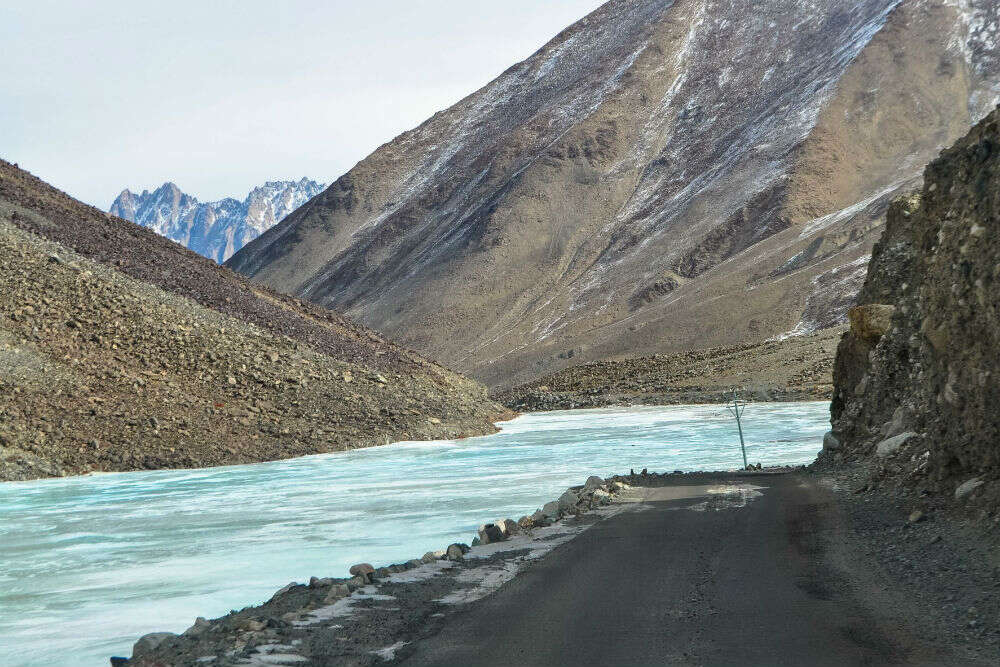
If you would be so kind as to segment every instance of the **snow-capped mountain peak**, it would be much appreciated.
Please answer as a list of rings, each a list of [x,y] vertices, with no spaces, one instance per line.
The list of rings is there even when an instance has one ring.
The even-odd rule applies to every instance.
[[[160,234],[220,263],[313,197],[325,189],[326,185],[303,177],[299,180],[269,181],[252,189],[242,201],[229,197],[216,201],[203,203],[185,193],[174,182],[166,182],[151,192],[145,188],[139,195],[125,189],[119,194],[109,209],[112,214],[150,228]]]

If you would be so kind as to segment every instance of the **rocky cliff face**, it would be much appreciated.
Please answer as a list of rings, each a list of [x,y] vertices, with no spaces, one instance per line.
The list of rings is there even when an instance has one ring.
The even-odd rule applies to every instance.
[[[974,491],[980,482],[990,482],[975,493],[1000,495],[995,481],[1000,475],[1000,292],[1000,113],[997,109],[926,168],[924,188],[919,193],[897,200],[890,209],[885,233],[875,249],[858,306],[850,311],[851,327],[839,345],[834,374],[833,439],[827,438],[825,457],[874,461],[874,477],[896,476],[928,488],[963,496]]]
[[[135,194],[126,189],[116,199],[109,210],[112,214],[150,228],[162,235],[220,263],[225,261],[246,244],[274,225],[324,189],[326,185],[304,178],[298,181],[270,181],[252,190],[243,201],[227,198],[215,202],[201,203],[195,198],[182,192],[174,183],[167,182],[152,192],[144,191],[140,194]]]
[[[434,439],[495,432],[494,422],[510,413],[487,398],[484,387],[431,362],[330,311],[264,289],[144,228],[84,205],[0,159],[0,481],[86,472],[202,466],[268,460],[377,444],[400,439]]]
[[[228,265],[266,285],[344,310],[364,323],[496,385],[507,385],[581,362],[758,341],[790,331],[804,332],[838,322],[864,277],[864,265],[890,199],[917,184],[922,166],[987,112],[1000,94],[1000,50],[996,38],[1000,7],[992,0],[760,0],[613,0],[472,95],[377,150],[315,199],[232,257]]]

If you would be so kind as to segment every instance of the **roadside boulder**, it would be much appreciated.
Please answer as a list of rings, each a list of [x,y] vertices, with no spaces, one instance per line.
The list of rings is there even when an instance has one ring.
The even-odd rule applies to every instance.
[[[517,520],[518,526],[523,530],[531,529],[534,525],[534,521],[531,517],[527,516],[523,516]]]
[[[183,632],[183,636],[191,637],[200,635],[207,631],[211,627],[209,622],[203,617],[197,617],[193,625]]]
[[[341,599],[350,596],[350,590],[346,584],[333,584],[323,600],[327,604],[332,604]]]
[[[542,510],[544,517],[554,520],[558,519],[560,515],[560,503],[557,501],[552,501],[543,505]]]
[[[438,550],[434,551],[426,552],[421,559],[422,563],[431,563],[435,561],[440,560],[444,558],[446,554],[445,550]]]
[[[177,637],[176,633],[164,632],[157,632],[144,635],[133,645],[133,658],[138,658],[151,653],[165,641]]]
[[[349,572],[351,575],[363,577],[366,582],[371,582],[374,576],[375,569],[370,563],[359,563],[350,567]]]
[[[560,510],[568,511],[574,509],[580,498],[571,490],[566,490],[560,497],[557,502]]]
[[[454,543],[446,547],[446,558],[451,561],[460,561],[464,559],[464,554],[468,552],[468,547],[462,544]]]
[[[497,521],[496,525],[499,527],[505,538],[511,537],[520,533],[520,529],[518,523],[509,518]]]
[[[597,476],[589,476],[584,485],[584,489],[593,490],[598,489],[604,486],[604,480]]]
[[[909,440],[917,436],[915,432],[909,431],[883,440],[876,445],[876,456],[884,458],[894,455]]]
[[[478,537],[480,541],[480,544],[484,545],[505,540],[504,539],[504,535],[501,529],[495,524],[490,523],[479,526]]]

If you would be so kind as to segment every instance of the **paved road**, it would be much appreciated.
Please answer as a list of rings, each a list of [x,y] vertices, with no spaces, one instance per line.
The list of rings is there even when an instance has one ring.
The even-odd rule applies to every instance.
[[[770,665],[958,665],[970,663],[923,645],[891,591],[882,590],[876,569],[855,554],[831,494],[809,477],[789,475],[768,478],[763,496],[738,509],[698,511],[681,508],[705,501],[701,498],[646,501],[644,511],[629,512],[599,523],[551,554],[491,596],[450,617],[438,634],[413,645],[404,666],[535,666]]]

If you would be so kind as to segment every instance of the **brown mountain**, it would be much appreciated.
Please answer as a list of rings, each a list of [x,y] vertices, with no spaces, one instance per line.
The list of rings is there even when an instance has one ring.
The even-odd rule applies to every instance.
[[[486,86],[375,151],[321,194],[231,258],[228,265],[263,284],[336,309],[422,352],[495,385],[510,385],[578,362],[758,341],[789,331],[808,331],[837,323],[863,279],[866,260],[893,195],[918,183],[921,167],[989,110],[1000,93],[1000,48],[995,40],[1000,9],[993,0],[761,0],[612,0]]]
[[[484,387],[425,359],[330,311],[254,286],[241,277],[145,228],[82,204],[8,163],[0,161],[0,481],[104,470],[187,467],[267,460],[383,443],[389,440],[440,438],[494,432],[493,422],[510,414],[487,398]]]

